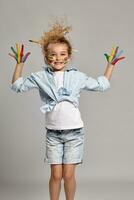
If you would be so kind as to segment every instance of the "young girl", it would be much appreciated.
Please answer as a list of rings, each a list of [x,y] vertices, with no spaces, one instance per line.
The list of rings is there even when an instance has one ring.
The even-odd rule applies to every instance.
[[[12,80],[11,89],[18,93],[27,91],[33,88],[38,89],[41,99],[45,104],[40,108],[43,113],[45,113],[46,125],[46,156],[44,160],[50,164],[51,168],[51,176],[49,182],[49,191],[51,200],[58,200],[60,195],[61,183],[63,177],[66,200],[74,200],[76,187],[75,172],[76,165],[83,162],[84,138],[84,126],[78,106],[79,106],[79,99],[81,90],[94,91],[98,91],[102,92],[110,88],[110,82],[109,82],[115,63],[125,57],[118,58],[123,51],[118,52],[118,47],[112,49],[112,51],[110,55],[105,54],[108,62],[104,75],[99,76],[97,79],[90,77],[75,67],[67,67],[67,63],[71,60],[73,48],[69,40],[65,35],[71,30],[71,27],[65,26],[61,23],[56,22],[48,32],[45,32],[39,41],[32,41],[41,44],[45,62],[45,65],[42,70],[32,73],[26,78],[22,77],[22,70],[25,62],[30,53],[29,51],[25,56],[24,53],[24,46],[22,45],[16,44],[17,51],[12,47],[13,54],[8,54],[13,57],[14,57],[17,62]]]

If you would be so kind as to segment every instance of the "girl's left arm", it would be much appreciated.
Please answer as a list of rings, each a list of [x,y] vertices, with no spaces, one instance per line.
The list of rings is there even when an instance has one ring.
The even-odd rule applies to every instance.
[[[107,65],[103,76],[99,76],[97,79],[97,80],[91,77],[87,77],[89,76],[85,75],[84,85],[83,89],[88,90],[96,91],[100,91],[102,92],[108,89],[109,87],[110,89],[110,81],[109,81],[111,77],[112,73],[116,63],[120,60],[124,59],[126,57],[120,57],[120,56],[123,52],[123,50],[119,51],[119,47],[118,46],[116,47],[117,48],[113,47],[110,55],[106,54],[106,53],[104,54],[107,60]]]
[[[115,65],[113,65],[109,63],[108,63],[105,70],[104,75],[109,81],[111,77],[113,72],[114,66]]]
[[[104,54],[107,60],[107,65],[106,69],[104,73],[104,76],[109,80],[110,80],[114,67],[117,62],[125,58],[124,56],[120,57],[123,52],[123,50],[119,51],[119,47],[117,46],[118,47],[113,47],[111,51],[111,54],[109,55],[105,53],[106,54]]]

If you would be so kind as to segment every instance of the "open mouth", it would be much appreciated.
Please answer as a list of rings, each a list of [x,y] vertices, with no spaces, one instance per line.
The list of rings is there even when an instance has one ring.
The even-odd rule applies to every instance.
[[[54,62],[54,64],[58,65],[59,64],[63,64],[63,62]]]

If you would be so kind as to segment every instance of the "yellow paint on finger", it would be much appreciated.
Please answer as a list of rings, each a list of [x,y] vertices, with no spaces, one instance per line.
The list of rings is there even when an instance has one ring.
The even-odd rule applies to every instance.
[[[20,58],[21,46],[19,43],[16,43],[17,55],[18,59],[18,63],[20,63]]]
[[[114,46],[111,51],[110,57],[109,58],[109,62],[111,62],[113,58],[115,51],[116,48]]]

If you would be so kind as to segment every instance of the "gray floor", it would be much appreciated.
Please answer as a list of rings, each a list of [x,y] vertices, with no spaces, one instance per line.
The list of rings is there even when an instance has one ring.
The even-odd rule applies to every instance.
[[[89,182],[79,183],[77,181],[77,187],[75,196],[75,200],[134,200],[134,182],[127,182],[129,181],[123,182],[118,182],[114,181],[110,182],[101,182],[103,181],[95,182],[91,182],[87,181]],[[16,184],[1,185],[0,190],[0,200],[49,200],[48,186],[47,183],[46,184],[36,185],[20,184],[14,185]],[[60,196],[60,200],[65,200],[63,181],[62,184]]]

